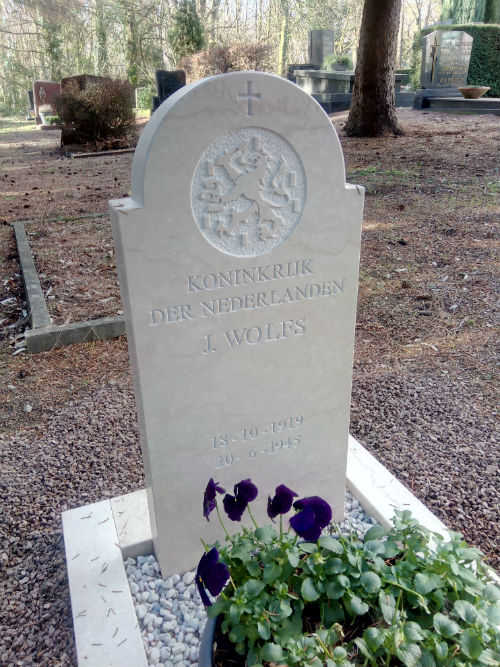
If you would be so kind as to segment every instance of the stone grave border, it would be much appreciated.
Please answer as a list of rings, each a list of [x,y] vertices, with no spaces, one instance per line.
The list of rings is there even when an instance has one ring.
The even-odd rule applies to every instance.
[[[125,322],[123,316],[117,316],[53,326],[33,258],[26,232],[25,225],[38,222],[34,220],[25,220],[11,223],[14,229],[22,277],[25,289],[25,293],[31,325],[31,329],[27,329],[24,334],[27,352],[34,353],[47,351],[70,344],[115,338],[125,334]],[[67,219],[71,221],[90,218],[104,217],[108,214],[86,214]],[[49,218],[45,221],[59,221],[65,218]]]
[[[62,519],[75,639],[79,667],[147,667],[147,661],[124,566],[125,558],[153,554],[153,546],[145,489],[125,495],[63,512]],[[347,467],[347,487],[367,512],[385,527],[390,528],[395,509],[409,509],[414,517],[430,530],[440,534],[447,534],[445,525],[356,440],[350,435]]]

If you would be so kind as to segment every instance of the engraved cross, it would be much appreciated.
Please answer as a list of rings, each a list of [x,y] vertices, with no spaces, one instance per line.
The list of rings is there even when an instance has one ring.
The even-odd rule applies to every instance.
[[[252,102],[254,100],[260,100],[261,96],[261,93],[252,93],[251,89],[252,85],[252,81],[247,81],[247,93],[241,93],[237,90],[237,101],[246,100],[248,105],[247,108],[247,115],[252,117],[253,113],[253,109]]]

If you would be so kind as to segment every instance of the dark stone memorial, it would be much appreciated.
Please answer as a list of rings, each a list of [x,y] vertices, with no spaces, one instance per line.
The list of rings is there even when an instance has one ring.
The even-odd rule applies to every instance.
[[[153,97],[153,112],[171,95],[186,84],[186,74],[184,70],[166,71],[168,70],[156,70],[157,95]]]
[[[426,35],[422,40],[422,54],[421,85],[422,89],[447,89],[452,88],[456,89],[467,84],[467,77],[472,47],[473,37],[462,31],[443,31],[439,30]]]
[[[308,53],[309,61],[314,67],[321,68],[326,57],[334,53],[334,30],[324,29],[322,30],[310,30],[309,34]]]
[[[445,31],[437,30],[427,35],[422,38],[422,54],[420,83],[422,88],[415,93],[414,109],[428,108],[428,98],[453,98],[462,97],[458,88],[466,85],[473,39],[470,35],[462,31]]]

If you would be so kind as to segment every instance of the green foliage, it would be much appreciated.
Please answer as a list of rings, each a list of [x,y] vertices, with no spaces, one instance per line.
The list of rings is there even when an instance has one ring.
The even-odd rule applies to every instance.
[[[42,20],[41,31],[42,37],[45,43],[45,55],[47,60],[46,69],[51,81],[58,81],[61,79],[62,63],[63,56],[62,51],[62,45],[63,41],[62,34],[62,26],[58,23],[44,19]]]
[[[270,526],[253,530],[245,528],[223,547],[219,547],[220,558],[229,568],[232,579],[213,606],[208,608],[209,616],[221,615],[221,629],[229,638],[238,653],[247,655],[247,665],[260,665],[264,660],[290,666],[297,665],[353,667],[357,665],[421,667],[468,667],[498,665],[500,660],[500,591],[489,579],[479,551],[466,545],[459,533],[450,533],[449,540],[431,533],[405,512],[396,512],[392,530],[373,525],[362,540],[354,533],[346,536],[333,532],[314,543],[300,543],[296,536]]]
[[[485,0],[443,0],[442,7],[441,20],[454,19],[456,23],[484,22],[485,5]]]
[[[410,81],[413,89],[420,88],[420,72],[422,52],[421,40],[423,36],[435,30],[445,30],[464,31],[473,37],[473,43],[467,81],[467,85],[490,86],[490,90],[485,96],[490,97],[500,97],[500,25],[484,24],[460,24],[451,26],[439,26],[432,28],[426,28],[416,33],[413,48],[413,55],[412,72]]]
[[[136,89],[137,101],[137,107],[143,109],[152,109],[152,104],[153,92],[150,87],[141,87]]]
[[[172,49],[175,61],[178,62],[181,58],[200,51],[204,45],[204,40],[202,26],[196,10],[195,4],[190,0],[183,0],[172,17],[173,24],[167,34],[167,39]]]
[[[345,66],[347,70],[353,70],[353,63],[351,59],[348,55],[343,55],[331,54],[326,57],[322,64],[322,69],[324,70],[333,69],[334,64],[341,65]]]
[[[132,132],[135,126],[135,116],[131,107],[131,89],[127,81],[111,80],[87,85],[85,89],[80,91],[76,84],[64,92],[56,102],[55,106],[63,128],[63,134],[70,138],[66,143],[98,144],[109,140],[123,138]]]

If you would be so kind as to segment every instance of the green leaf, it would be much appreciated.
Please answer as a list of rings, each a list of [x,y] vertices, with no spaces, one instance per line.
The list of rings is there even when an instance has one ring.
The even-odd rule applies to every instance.
[[[422,655],[420,660],[419,667],[437,667],[436,663],[433,656],[431,652],[425,649],[421,649],[422,651]]]
[[[500,654],[497,652],[495,652],[488,648],[485,648],[482,652],[478,659],[480,663],[486,665],[490,667],[497,667],[500,663]]]
[[[245,640],[246,635],[244,627],[240,624],[237,624],[232,627],[230,631],[229,636],[230,641],[234,644],[241,642]]]
[[[459,639],[459,643],[462,650],[465,655],[472,660],[477,660],[483,651],[483,645],[476,632],[471,628],[467,628],[461,635]]]
[[[318,549],[317,545],[316,543],[308,542],[303,542],[298,545],[298,546],[303,552],[308,553],[317,553]]]
[[[340,541],[336,539],[331,536],[327,535],[328,536],[323,536],[319,538],[318,542],[319,546],[329,551],[340,555],[344,553],[344,549]]]
[[[374,525],[366,532],[364,538],[364,542],[375,540],[379,539],[387,534],[387,530],[383,526],[379,525]]]
[[[334,557],[327,560],[325,567],[326,572],[328,575],[333,574],[337,574],[345,571],[347,567],[343,560],[339,558]]]
[[[425,638],[424,637],[422,630],[419,624],[413,621],[410,621],[404,624],[404,632],[405,636],[408,641],[419,641]]]
[[[257,624],[257,630],[260,638],[267,640],[270,638],[271,634],[270,623],[268,622],[264,622],[258,621]]]
[[[241,544],[234,547],[231,551],[231,558],[239,559],[243,562],[247,562],[251,559],[251,555],[247,547]]]
[[[379,576],[373,572],[369,571],[361,574],[360,581],[361,585],[367,593],[372,593],[376,592],[380,589],[382,584]]]
[[[249,560],[246,564],[246,568],[251,577],[255,578],[260,577],[261,573],[261,569],[259,564],[256,560],[252,559],[253,560]]]
[[[283,655],[283,651],[281,646],[277,644],[269,642],[264,645],[262,651],[261,656],[264,661],[269,661],[269,662],[282,660]]]
[[[417,667],[420,665],[421,651],[420,647],[416,644],[412,643],[401,643],[396,649],[396,655],[406,667]]]
[[[364,657],[370,660],[373,658],[373,654],[370,648],[367,644],[365,640],[362,638],[355,638],[354,642]]]
[[[459,632],[460,628],[459,628],[458,624],[448,617],[438,612],[439,613],[434,614],[433,620],[433,624],[436,631],[442,636],[446,638],[450,638]]]
[[[365,552],[367,552],[371,555],[385,554],[385,542],[375,540],[371,540],[364,543],[364,548]]]
[[[368,646],[372,651],[376,651],[382,644],[384,640],[384,633],[376,627],[368,627],[363,634],[363,638],[364,638]]]
[[[256,579],[249,579],[242,587],[249,597],[255,597],[259,595],[262,591],[265,586],[264,582],[260,581]]]
[[[309,602],[316,600],[320,597],[320,594],[315,587],[314,581],[311,577],[307,577],[302,583],[301,588],[301,592],[303,599]]]
[[[388,625],[392,625],[394,617],[395,617],[396,603],[395,597],[391,595],[380,590],[379,597],[379,605],[383,616],[385,621]]]
[[[280,610],[280,617],[287,617],[291,615],[292,613],[292,609],[290,604],[288,600],[284,599],[282,599],[279,606]]]
[[[332,581],[327,582],[326,591],[327,596],[335,600],[341,598],[345,594],[346,588],[339,582],[338,577]]]
[[[457,600],[454,604],[454,609],[457,614],[460,618],[468,623],[474,623],[477,617],[477,609],[469,602],[465,600]]]
[[[265,566],[263,572],[263,578],[266,583],[270,583],[279,578],[281,573],[282,569],[278,564],[274,562],[275,563],[270,563]]]
[[[277,538],[277,533],[273,526],[269,525],[264,525],[266,526],[258,527],[255,531],[255,535],[257,539],[265,544],[270,544],[273,540]]]
[[[487,616],[490,624],[496,626],[500,625],[500,602],[496,602],[490,606],[487,611]]]
[[[354,614],[358,616],[365,614],[369,609],[369,605],[364,602],[357,596],[353,596],[350,601],[350,606]]]
[[[434,637],[435,651],[436,655],[438,659],[442,661],[446,661],[448,654],[448,646],[446,642],[442,642],[435,638]]]
[[[388,539],[385,543],[385,547],[384,556],[387,560],[388,559],[392,558],[398,555],[401,551],[400,547],[393,541]]]
[[[441,587],[443,583],[440,577],[434,573],[421,572],[415,575],[414,584],[415,590],[423,595],[426,595],[436,589]]]
[[[488,583],[484,588],[482,592],[482,597],[490,603],[494,603],[500,600],[500,589],[492,583]]]
[[[288,561],[290,564],[294,569],[298,566],[300,559],[298,549],[295,548],[288,550],[287,555]]]
[[[343,647],[339,646],[338,646],[334,648],[333,653],[333,657],[336,662],[343,660],[347,657],[347,652]]]

